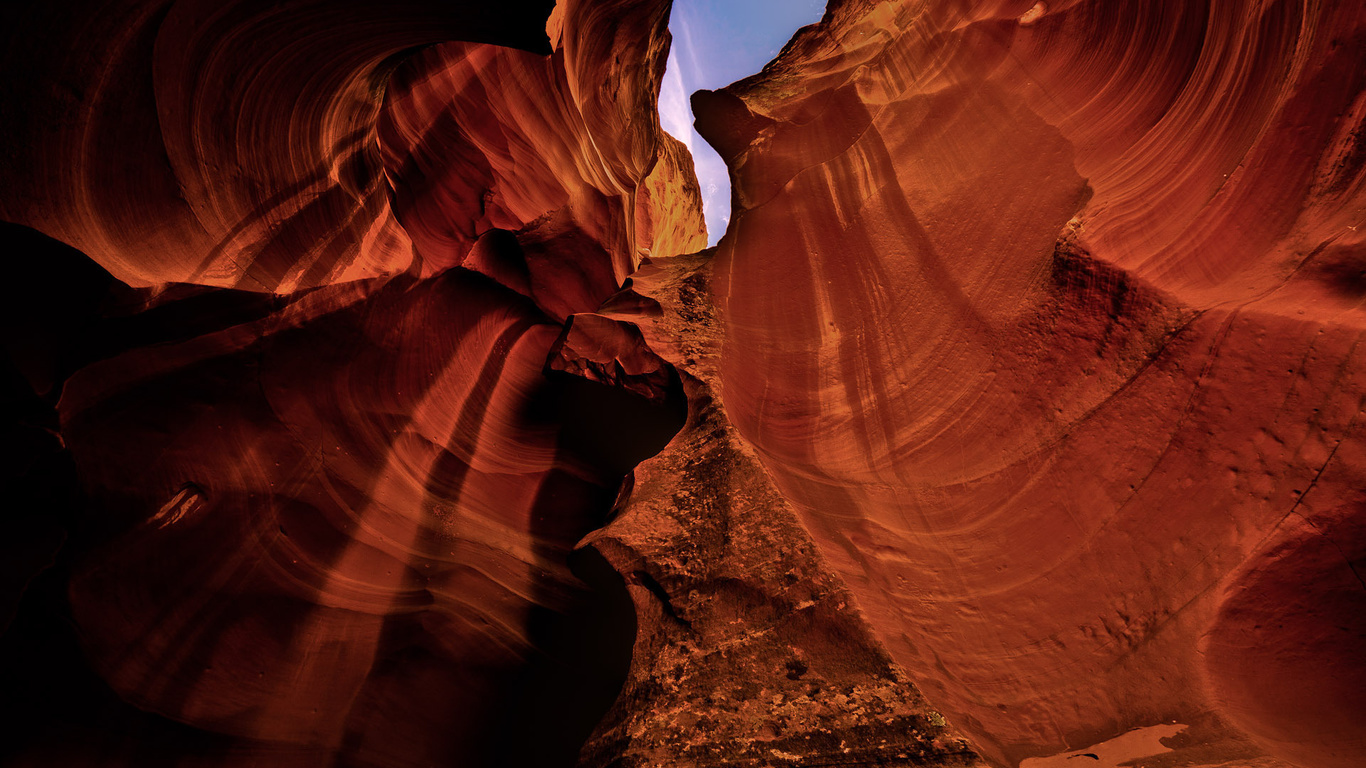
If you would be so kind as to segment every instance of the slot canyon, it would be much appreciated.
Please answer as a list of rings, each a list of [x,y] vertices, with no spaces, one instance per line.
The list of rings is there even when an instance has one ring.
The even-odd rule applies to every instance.
[[[974,768],[1366,768],[1366,249],[1366,4],[1359,0],[833,0],[741,80],[686,92],[666,84],[685,0],[20,0],[1,7],[0,180],[5,378],[0,608],[0,765],[237,768],[927,766]],[[730,184],[698,183],[706,161]]]

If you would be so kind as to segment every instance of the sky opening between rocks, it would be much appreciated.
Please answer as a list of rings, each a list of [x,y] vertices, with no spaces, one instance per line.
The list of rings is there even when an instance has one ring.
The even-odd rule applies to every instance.
[[[709,244],[714,246],[725,232],[730,212],[730,184],[723,160],[694,130],[689,98],[694,91],[717,89],[755,73],[776,56],[798,28],[821,20],[825,4],[824,0],[674,0],[670,25],[673,40],[658,104],[663,128],[686,145],[693,157],[703,199]]]

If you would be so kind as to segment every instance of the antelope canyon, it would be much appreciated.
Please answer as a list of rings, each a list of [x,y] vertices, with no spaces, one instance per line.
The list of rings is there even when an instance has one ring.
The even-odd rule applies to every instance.
[[[236,768],[926,766],[969,768],[1358,768],[1366,765],[1366,279],[1366,3],[1347,0],[828,0],[389,0],[54,0],[3,7],[2,171],[5,504],[0,621],[0,765]]]

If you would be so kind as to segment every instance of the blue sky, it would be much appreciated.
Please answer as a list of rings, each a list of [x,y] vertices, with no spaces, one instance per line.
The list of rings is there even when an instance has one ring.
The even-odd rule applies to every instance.
[[[774,58],[799,27],[818,21],[824,12],[825,0],[674,0],[670,25],[673,41],[658,105],[664,129],[687,145],[693,155],[702,192],[710,245],[718,242],[728,222],[730,193],[725,164],[692,128],[693,118],[688,100],[691,93],[701,89],[717,89],[759,71],[767,62]]]

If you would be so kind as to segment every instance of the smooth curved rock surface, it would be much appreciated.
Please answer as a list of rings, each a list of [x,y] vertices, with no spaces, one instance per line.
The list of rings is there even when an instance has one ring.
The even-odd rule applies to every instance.
[[[1363,746],[1360,731],[1366,710],[1361,692],[1366,686],[1366,671],[1361,663],[1361,649],[1366,630],[1366,538],[1358,504],[1310,517],[1289,516],[1240,570],[1202,647],[1214,695],[1237,726],[1275,745],[1273,750],[1302,765],[1346,766],[1358,764]]]
[[[529,269],[527,291],[556,319],[594,309],[617,289],[653,242],[657,220],[665,246],[684,246],[699,226],[694,212],[701,206],[694,176],[660,128],[655,105],[668,44],[666,3],[562,3],[547,27],[558,44],[551,57],[489,45],[447,44],[417,54],[394,73],[377,131],[385,171],[394,188],[394,212],[422,256],[424,275],[462,263],[476,240],[495,229],[513,233]]]
[[[186,282],[278,292],[403,271],[414,258],[409,238],[393,220],[374,140],[374,125],[389,73],[413,47],[451,40],[470,40],[548,52],[543,26],[552,5],[548,0],[518,0],[499,10],[479,2],[294,2],[286,5],[254,0],[227,3],[65,0],[59,3],[10,5],[4,17],[8,117],[0,141],[26,150],[5,157],[6,192],[0,196],[0,218],[31,226],[78,248],[130,285]]]
[[[1318,538],[1279,533],[1297,520],[1359,558],[1363,378],[1360,293],[1351,285],[1363,235],[1362,112],[1366,16],[1360,3],[901,3],[833,2],[822,24],[804,29],[762,73],[720,91],[694,95],[699,128],[729,162],[737,205],[717,255],[715,292],[727,333],[720,378],[727,411],[849,586],[890,651],[990,758],[1006,763],[1098,742],[1137,726],[1227,717],[1275,755],[1308,767],[1366,760],[1366,733],[1347,696],[1365,653],[1350,572]],[[1241,641],[1251,610],[1286,613]],[[1316,709],[1271,702],[1289,690]]]
[[[806,764],[983,767],[971,744],[921,695],[910,672],[897,666],[869,630],[847,590],[826,565],[792,507],[780,495],[757,458],[729,422],[715,392],[722,342],[709,288],[713,252],[650,260],[603,313],[636,324],[654,349],[675,365],[688,397],[687,423],[663,451],[634,467],[629,494],[620,498],[608,525],[584,538],[579,548],[598,553],[622,575],[635,608],[637,629],[631,663],[623,690],[581,752],[581,764],[637,768],[684,763],[701,766]]]
[[[0,630],[0,762],[18,765],[374,766],[947,765],[1096,762],[1260,768],[1353,768],[1366,762],[1366,580],[1366,374],[1360,342],[1366,293],[1366,7],[1351,0],[942,0],[837,0],[758,75],[694,99],[699,128],[731,167],[735,210],[717,251],[703,251],[701,199],[686,148],[661,132],[655,104],[669,47],[668,0],[342,1],[66,0],[6,6],[0,209],[7,246],[4,340],[5,561]]]
[[[71,303],[15,312],[8,337],[38,329],[8,355],[19,394],[47,402],[52,447],[27,430],[12,433],[56,457],[58,478],[73,463],[82,512],[55,530],[73,540],[54,562],[49,525],[34,532],[36,566],[20,561],[18,594],[66,589],[82,657],[115,695],[148,716],[91,703],[157,735],[100,745],[100,727],[64,711],[70,734],[16,734],[24,764],[141,762],[161,753],[227,765],[245,760],[284,765],[567,765],[618,691],[628,665],[634,621],[621,578],[573,545],[604,522],[631,466],[660,449],[681,425],[686,406],[678,377],[629,324],[590,313],[616,292],[654,241],[669,247],[705,239],[699,197],[678,147],[666,143],[653,105],[668,46],[667,2],[562,3],[547,26],[545,3],[347,6],[177,3],[132,15],[127,38],[103,42],[78,68],[92,90],[61,129],[38,139],[49,112],[6,126],[34,146],[10,160],[35,183],[0,194],[5,214],[81,247],[114,277],[76,255],[47,265],[53,245],[31,249],[33,304],[67,280]],[[43,110],[63,109],[48,91],[74,64],[29,48],[30,96]],[[16,12],[21,30],[61,51],[94,29],[54,31],[39,10]],[[34,643],[35,610],[67,610],[50,596],[15,619]]]

